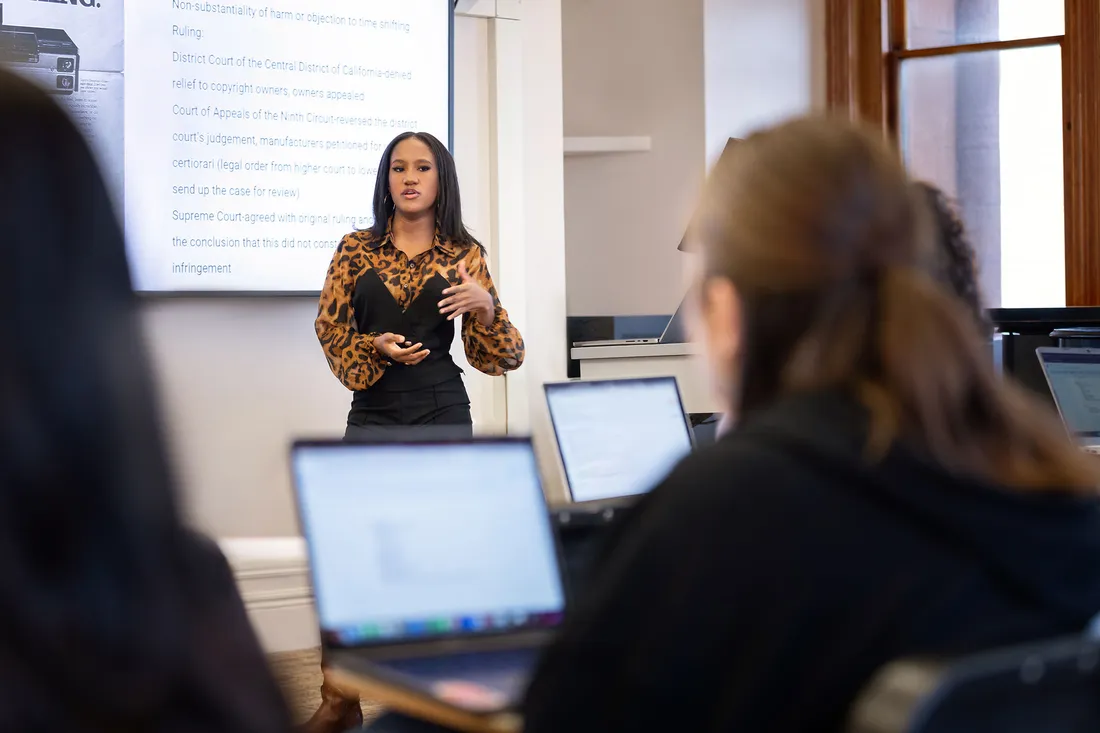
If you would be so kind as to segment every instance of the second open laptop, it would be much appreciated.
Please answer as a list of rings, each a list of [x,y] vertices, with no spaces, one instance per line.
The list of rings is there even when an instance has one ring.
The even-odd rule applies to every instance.
[[[671,376],[609,380],[579,380],[545,385],[547,401],[571,498],[578,503],[628,500],[653,488],[694,446],[692,430],[684,409],[676,378]]]
[[[665,344],[683,343],[687,340],[685,307],[686,299],[685,299],[668,322],[660,337],[640,338],[595,340],[574,342],[572,346],[577,347],[621,346],[632,345]]]
[[[1100,350],[1095,349],[1043,348],[1035,350],[1060,416],[1068,431],[1083,449],[1089,452],[1100,454]]]
[[[301,526],[306,541],[325,659],[337,680],[348,679],[364,694],[404,713],[465,730],[508,729],[507,719],[519,703],[540,652],[561,621],[565,602],[559,556],[530,440],[495,438],[443,442],[391,440],[379,443],[301,442],[293,445],[292,462]]]

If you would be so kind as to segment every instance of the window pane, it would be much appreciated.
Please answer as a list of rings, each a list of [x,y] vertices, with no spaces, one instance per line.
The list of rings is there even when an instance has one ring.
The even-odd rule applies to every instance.
[[[902,148],[913,176],[937,185],[958,202],[971,240],[978,252],[981,284],[990,307],[1057,307],[1065,305],[1065,274],[1061,62],[1061,46],[909,59],[902,64],[899,118]]]
[[[1065,0],[906,0],[907,47],[913,49],[1051,36],[1064,34]]]

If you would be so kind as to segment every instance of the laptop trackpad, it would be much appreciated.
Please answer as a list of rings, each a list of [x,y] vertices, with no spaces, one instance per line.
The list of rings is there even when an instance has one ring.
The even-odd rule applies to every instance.
[[[455,706],[472,711],[489,712],[514,707],[524,694],[539,653],[534,649],[514,650],[464,653],[436,657],[410,658],[387,661],[375,660],[375,664],[408,679],[411,685]]]

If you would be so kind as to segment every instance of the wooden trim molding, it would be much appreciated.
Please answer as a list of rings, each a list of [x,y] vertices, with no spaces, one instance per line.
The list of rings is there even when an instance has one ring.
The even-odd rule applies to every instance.
[[[840,112],[848,110],[852,95],[851,86],[853,62],[850,45],[850,18],[851,4],[845,0],[826,0],[826,21],[825,26],[826,44],[826,104],[828,109]]]
[[[991,41],[942,47],[929,47],[925,48],[900,50],[893,53],[898,59],[905,59],[949,56],[962,54],[1041,47],[1060,44],[1063,40],[1063,35],[1051,36],[999,41]]]
[[[887,132],[895,141],[899,138],[901,85],[901,59],[898,54],[907,47],[907,17],[906,0],[884,0],[886,17],[884,26],[888,29],[885,41],[884,93],[885,127]],[[899,152],[905,154],[899,148]]]
[[[885,89],[885,62],[883,28],[883,4],[878,0],[826,0],[826,74],[827,78],[826,101],[828,109],[854,120],[863,120],[884,128],[886,120]]]
[[[1100,306],[1100,4],[1095,0],[1066,0],[1066,32],[1063,51],[1064,167],[1066,220],[1065,239],[1066,290],[1067,306]]]

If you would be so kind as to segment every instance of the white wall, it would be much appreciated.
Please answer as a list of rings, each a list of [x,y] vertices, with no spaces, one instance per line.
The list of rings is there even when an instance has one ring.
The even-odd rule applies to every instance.
[[[317,304],[311,298],[266,299],[159,299],[146,302],[145,321],[161,387],[163,412],[187,509],[197,527],[216,536],[238,535],[275,536],[296,533],[286,461],[287,443],[296,436],[338,436],[348,407],[348,394],[331,376],[311,328]]]
[[[655,0],[563,0],[565,132],[568,136],[650,136],[653,148],[646,152],[574,156],[567,158],[565,183],[569,314],[574,316],[662,314],[676,309],[698,263],[676,250],[709,165],[731,136],[742,137],[763,126],[825,106],[824,2],[820,0],[682,0],[672,3]]]
[[[761,127],[825,106],[825,25],[824,0],[705,0],[705,63],[707,160],[712,161],[721,151],[729,137],[743,137]]]
[[[573,156],[566,159],[566,218],[569,315],[580,316],[673,314],[683,297],[680,274],[685,258],[677,250],[704,174],[704,105],[703,0],[563,0],[564,133],[569,137],[649,136],[652,146],[649,151]]]
[[[808,112],[824,110],[826,103],[825,0],[704,0],[705,129],[707,169],[716,160],[730,137],[743,138],[759,129]],[[685,255],[682,273],[683,286],[686,290],[696,280],[701,263],[697,255]]]
[[[524,388],[514,390],[509,386],[510,426],[513,414],[523,415],[534,436],[542,465],[547,491],[551,498],[564,498],[565,492],[557,470],[556,447],[542,389],[545,382],[565,380],[567,373],[566,322],[566,283],[563,124],[562,23],[561,0],[529,0],[523,3],[522,38],[523,68],[523,106],[524,266],[526,274],[527,320],[525,332],[529,353],[525,367],[506,379],[520,382]],[[511,404],[525,395],[526,409]]]
[[[297,534],[286,455],[289,442],[296,437],[340,436],[351,396],[331,375],[312,330],[316,304],[311,298],[149,299],[144,306],[145,323],[160,383],[164,415],[187,509],[195,525],[217,537],[277,537]],[[541,399],[541,380],[564,377],[564,246],[562,201],[560,3],[556,0],[525,3],[532,22],[523,24],[524,81],[541,93],[523,96],[524,144],[529,163],[522,171],[525,195],[524,241],[509,243],[532,251],[521,276],[498,277],[504,303],[523,301],[518,314],[530,311],[529,322],[517,321],[531,349],[526,365],[513,381],[512,400],[528,403],[531,418],[522,414],[521,429],[530,423],[547,435]],[[465,215],[489,248],[495,248],[490,192],[495,171],[490,167],[489,21],[479,18],[456,19],[456,157],[463,186]],[[475,374],[468,381],[478,429],[503,430],[503,384]],[[526,309],[527,300],[538,300],[538,308]],[[318,272],[318,288],[325,274]]]

